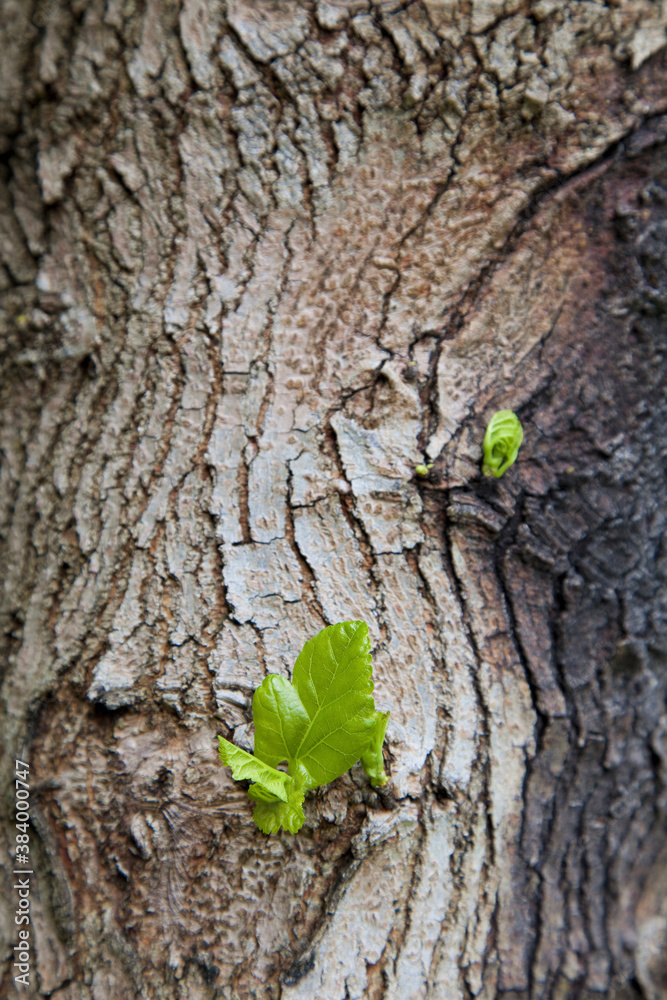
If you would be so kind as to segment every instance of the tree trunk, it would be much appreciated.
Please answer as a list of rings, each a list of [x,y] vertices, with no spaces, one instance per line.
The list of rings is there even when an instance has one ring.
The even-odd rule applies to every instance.
[[[174,998],[241,1000],[546,1000],[667,998],[667,714],[666,397],[667,189],[664,3],[491,0],[2,0],[0,315],[3,335],[1,524],[3,569],[2,998],[25,995],[63,1000]],[[303,642],[329,623],[358,618],[368,622],[374,646],[375,705],[392,713],[385,748],[390,785],[375,792],[359,767],[308,797],[301,833],[266,837],[254,827],[249,797],[216,758],[216,733],[252,748],[251,696],[267,672],[289,673]],[[17,982],[15,759],[29,765],[29,989]],[[502,407],[518,412],[526,436],[517,463],[498,481],[480,475],[481,442],[489,416]],[[424,480],[413,469],[426,460],[435,464]]]

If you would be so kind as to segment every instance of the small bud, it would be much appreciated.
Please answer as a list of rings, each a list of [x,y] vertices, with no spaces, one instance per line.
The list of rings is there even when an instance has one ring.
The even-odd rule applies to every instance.
[[[509,410],[502,410],[495,413],[491,419],[486,429],[483,445],[483,461],[482,470],[485,475],[490,475],[499,479],[515,461],[523,438],[523,428],[515,413]]]
[[[433,467],[433,463],[426,464],[420,464],[415,467],[415,474],[421,477],[426,477],[429,473],[432,467]]]

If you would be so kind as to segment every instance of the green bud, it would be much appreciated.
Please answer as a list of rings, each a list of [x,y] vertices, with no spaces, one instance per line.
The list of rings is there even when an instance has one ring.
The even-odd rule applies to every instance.
[[[500,478],[516,460],[523,437],[523,430],[520,422],[515,413],[509,410],[502,410],[495,413],[491,419],[486,429],[483,445],[483,461],[482,470],[485,475],[489,475]]]

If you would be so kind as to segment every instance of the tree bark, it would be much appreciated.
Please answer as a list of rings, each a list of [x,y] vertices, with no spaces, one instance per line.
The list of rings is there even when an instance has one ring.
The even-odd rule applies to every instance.
[[[595,1],[401,0],[2,0],[0,315],[4,343],[0,499],[4,593],[2,608],[2,999],[27,991],[15,981],[15,758],[30,765],[30,996],[67,1000],[180,997],[232,1000],[574,1000],[667,998],[667,714],[666,396],[667,188],[664,8],[644,0]],[[251,696],[267,672],[289,673],[303,642],[329,623],[358,617],[368,623],[373,642],[376,705],[392,712],[385,748],[390,785],[373,791],[359,767],[308,797],[302,832],[266,837],[254,827],[248,796],[216,758],[216,733],[252,748]],[[526,434],[517,464],[496,482],[480,475],[481,443],[488,417],[503,407],[517,411]],[[426,480],[413,472],[425,460],[435,463]]]

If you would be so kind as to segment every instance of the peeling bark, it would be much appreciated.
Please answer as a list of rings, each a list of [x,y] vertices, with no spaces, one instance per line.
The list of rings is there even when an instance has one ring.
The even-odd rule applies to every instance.
[[[664,12],[651,2],[369,0],[0,0],[0,315],[3,349],[0,503],[2,596],[2,974],[0,998],[15,996],[13,759],[30,762],[32,995],[63,1000],[194,997],[230,1000],[492,1000],[659,1000],[667,995],[667,848],[665,835],[667,574],[665,551],[667,200]],[[216,761],[215,733],[252,747],[251,696],[267,671],[288,675],[303,642],[328,623],[366,619],[374,646],[376,704],[392,711],[386,746],[391,785],[372,791],[360,767],[308,797],[303,831],[266,838],[253,826],[247,794]],[[481,440],[491,413],[515,409],[526,431],[518,463],[498,482],[480,476]],[[426,481],[413,474],[425,455],[435,465]]]

